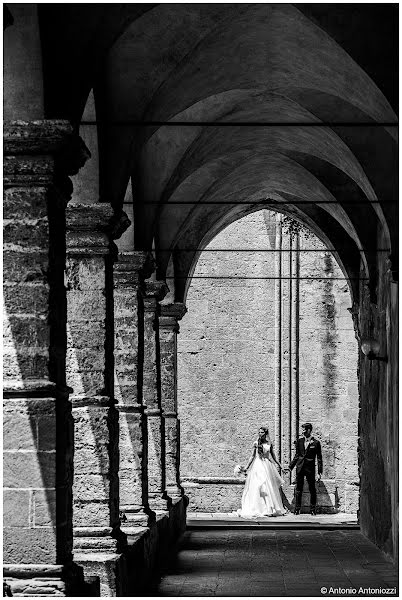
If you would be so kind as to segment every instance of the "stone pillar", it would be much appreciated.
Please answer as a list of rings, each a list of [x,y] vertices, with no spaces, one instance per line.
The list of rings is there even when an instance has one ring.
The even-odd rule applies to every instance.
[[[163,299],[168,291],[167,285],[161,281],[146,280],[145,284],[144,299],[144,357],[143,380],[143,399],[148,428],[147,448],[148,464],[148,496],[150,508],[157,514],[168,509],[169,503],[165,493],[165,465],[164,431],[161,407],[161,388],[159,334],[159,301]]]
[[[275,450],[279,461],[281,462],[282,458],[281,429],[282,381],[282,283],[281,275],[282,271],[282,230],[281,215],[276,212],[275,230],[276,234],[275,239],[275,290],[274,294],[275,310],[275,344],[274,348],[275,366],[275,380],[274,384],[275,388]]]
[[[99,203],[90,205],[70,204],[67,213],[67,382],[73,389],[72,404],[73,408],[75,449],[73,494],[74,500],[74,548],[76,561],[83,566],[85,574],[99,577],[101,595],[119,596],[124,594],[119,587],[124,566],[120,552],[126,538],[119,529],[118,442],[118,412],[114,406],[113,387],[113,257],[114,245],[110,243],[113,218],[113,209],[108,205]]]
[[[4,426],[4,574],[13,595],[81,595],[80,587],[83,582],[82,570],[72,562],[72,504],[71,500],[73,439],[71,412],[65,381],[66,301],[64,283],[65,249],[65,206],[71,195],[72,185],[67,176],[75,173],[90,155],[67,121],[17,121],[4,124]]]
[[[183,303],[175,303],[160,306],[159,329],[160,338],[161,376],[161,406],[165,429],[166,452],[165,457],[166,487],[166,494],[171,498],[181,497],[184,493],[180,483],[179,467],[180,449],[180,424],[177,412],[177,335],[179,331],[178,321],[183,317],[187,310]]]
[[[120,484],[120,509],[122,513],[122,530],[129,535],[130,528],[140,525],[147,526],[152,518],[148,507],[147,456],[146,450],[147,442],[146,420],[142,400],[142,383],[144,344],[142,291],[144,284],[144,278],[149,276],[153,270],[153,259],[149,253],[137,251],[135,252],[120,252],[114,268],[115,375],[115,395],[119,412]]]
[[[291,287],[290,310],[290,403],[290,455],[292,456],[295,450],[295,441],[297,440],[299,425],[299,329],[300,307],[299,287],[300,267],[300,254],[299,233],[295,232],[292,237],[291,244]]]
[[[291,319],[291,296],[292,292],[291,269],[291,237],[289,232],[282,231],[281,292],[281,359],[282,363],[281,382],[281,447],[281,458],[283,464],[288,464],[291,459],[290,443],[291,441],[291,393],[292,389],[291,382],[292,373],[291,352],[291,336],[292,332]],[[289,475],[289,482],[291,479],[291,475]]]

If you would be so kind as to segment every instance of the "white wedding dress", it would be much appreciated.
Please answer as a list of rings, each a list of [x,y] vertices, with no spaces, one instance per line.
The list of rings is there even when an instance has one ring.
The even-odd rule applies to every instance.
[[[283,506],[280,487],[285,483],[279,474],[270,454],[271,444],[265,443],[261,445],[263,451],[261,456],[257,451],[248,472],[242,497],[241,510],[237,511],[238,516],[245,518],[254,518],[283,515],[288,512]]]

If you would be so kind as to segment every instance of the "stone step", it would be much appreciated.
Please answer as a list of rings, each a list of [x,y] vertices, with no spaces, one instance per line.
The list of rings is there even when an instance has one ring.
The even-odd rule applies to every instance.
[[[280,521],[276,518],[272,518],[271,521],[264,521],[244,520],[240,521],[228,520],[218,520],[212,519],[208,520],[188,519],[186,530],[197,530],[220,529],[226,530],[237,529],[241,530],[258,529],[303,530],[360,530],[359,523],[337,522],[328,522],[322,521],[315,522],[299,520]]]
[[[274,517],[267,517],[259,519],[245,519],[238,516],[235,512],[229,513],[225,513],[189,512],[187,516],[187,529],[194,529],[275,529],[323,529],[327,530],[342,529],[347,529],[358,530],[359,528],[356,515],[352,513],[320,514],[314,516],[307,514],[295,515],[291,513],[282,516]]]

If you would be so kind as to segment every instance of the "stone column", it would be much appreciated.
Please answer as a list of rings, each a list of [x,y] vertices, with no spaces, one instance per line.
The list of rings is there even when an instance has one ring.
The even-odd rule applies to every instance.
[[[120,484],[120,509],[122,513],[122,530],[129,535],[130,528],[140,525],[147,526],[152,518],[148,507],[147,456],[146,450],[147,442],[146,420],[142,400],[142,380],[144,345],[143,310],[142,293],[145,279],[154,270],[152,257],[149,253],[137,251],[135,252],[120,252],[114,268],[115,377],[115,395],[119,412]]]
[[[282,271],[282,230],[281,215],[277,213],[275,227],[276,234],[275,241],[275,293],[274,297],[275,307],[275,341],[274,352],[275,362],[275,379],[274,383],[275,387],[275,449],[279,462],[282,458],[281,430],[282,428],[281,419],[282,395],[282,300],[282,281],[281,277]]]
[[[165,429],[166,452],[165,457],[166,487],[166,494],[171,498],[181,497],[184,493],[180,483],[179,469],[180,447],[180,424],[177,412],[177,335],[179,331],[178,321],[183,317],[187,310],[183,303],[175,303],[160,306],[159,329],[160,338],[161,376],[161,406]]]
[[[119,586],[123,564],[120,551],[126,541],[119,528],[118,443],[118,412],[114,406],[113,387],[113,274],[112,267],[114,247],[111,243],[113,219],[113,209],[108,205],[99,203],[90,205],[70,204],[67,213],[67,382],[73,389],[72,403],[73,407],[75,447],[73,496],[74,500],[74,544],[75,558],[84,568],[85,574],[99,577],[101,595],[114,596],[124,595]]]
[[[65,380],[66,301],[64,283],[65,249],[65,206],[71,195],[72,185],[67,176],[76,173],[90,154],[67,121],[17,121],[4,123],[4,405],[4,573],[13,595],[82,595],[83,571],[72,563],[72,506],[71,499],[73,442],[71,412]]]
[[[288,464],[291,459],[290,445],[291,427],[291,411],[290,413],[292,368],[291,357],[291,336],[292,332],[291,319],[291,296],[292,292],[291,271],[291,237],[289,232],[282,231],[281,292],[281,360],[282,364],[281,381],[281,447],[281,459],[283,464]],[[290,474],[288,479],[291,480]]]
[[[145,284],[144,299],[144,357],[143,380],[143,399],[148,428],[147,448],[148,462],[148,495],[150,508],[157,514],[168,509],[169,503],[165,493],[165,465],[164,431],[161,407],[161,388],[159,334],[159,301],[163,299],[168,291],[167,285],[161,281],[146,280]]]
[[[291,383],[290,406],[291,421],[290,434],[290,452],[292,457],[296,447],[294,443],[297,439],[299,426],[299,330],[300,308],[300,295],[299,293],[300,283],[299,279],[300,275],[300,252],[299,233],[295,232],[292,240],[291,263],[292,288],[291,299],[291,340],[290,349],[291,371]]]

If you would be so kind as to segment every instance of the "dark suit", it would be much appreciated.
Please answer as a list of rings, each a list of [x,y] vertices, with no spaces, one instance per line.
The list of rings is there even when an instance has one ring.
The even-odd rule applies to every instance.
[[[304,482],[304,477],[306,477],[309,487],[311,508],[315,508],[316,502],[315,471],[315,460],[317,457],[318,473],[322,475],[322,455],[320,442],[311,435],[309,444],[305,450],[304,437],[299,438],[296,445],[296,453],[292,461],[288,467],[292,470],[296,465],[296,503],[295,507],[300,509]]]

